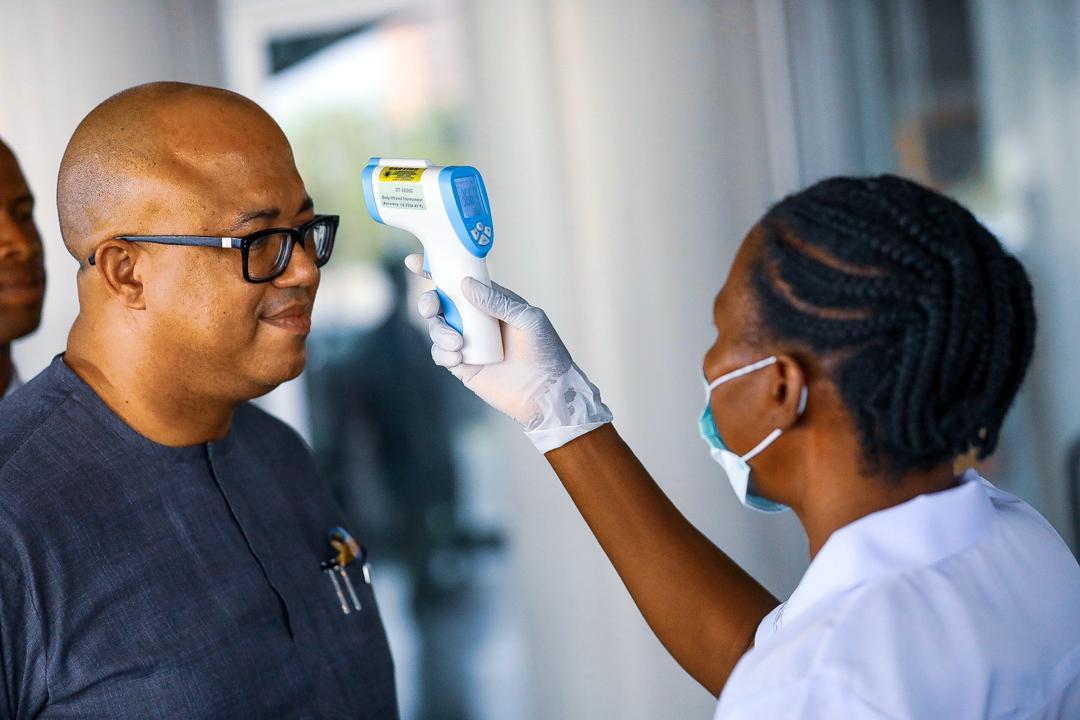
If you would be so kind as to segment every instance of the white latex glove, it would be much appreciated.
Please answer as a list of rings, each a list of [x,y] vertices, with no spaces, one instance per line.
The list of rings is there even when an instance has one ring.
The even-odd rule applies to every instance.
[[[504,347],[504,361],[491,365],[471,365],[462,363],[463,336],[445,322],[438,297],[434,290],[423,293],[418,301],[418,311],[427,321],[432,344],[432,357],[436,364],[446,368],[484,401],[521,425],[529,438],[541,452],[547,452],[612,420],[611,413],[601,400],[599,391],[573,362],[566,348],[543,311],[512,292],[494,283],[490,287],[467,276],[460,287],[465,298],[477,308],[500,321]],[[406,257],[406,266],[417,275],[430,277],[423,269],[423,255],[416,254]]]

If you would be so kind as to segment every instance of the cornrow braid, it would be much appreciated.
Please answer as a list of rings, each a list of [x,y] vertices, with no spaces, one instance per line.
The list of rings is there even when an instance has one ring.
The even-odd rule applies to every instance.
[[[996,448],[1002,421],[1021,384],[1032,355],[1036,325],[1031,285],[1022,266],[973,215],[953,200],[894,174],[875,177],[828,178],[773,205],[757,225],[763,248],[752,269],[752,283],[765,329],[777,339],[797,342],[819,354],[838,354],[834,380],[857,426],[866,465],[897,477],[911,470],[932,468],[975,448],[982,459]]]

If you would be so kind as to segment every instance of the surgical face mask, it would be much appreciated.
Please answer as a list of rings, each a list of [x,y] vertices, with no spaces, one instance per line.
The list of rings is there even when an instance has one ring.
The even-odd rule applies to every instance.
[[[705,407],[699,421],[700,436],[709,444],[712,458],[722,466],[736,495],[744,506],[765,513],[779,513],[789,508],[784,505],[770,501],[754,493],[751,489],[751,469],[747,462],[768,448],[783,432],[777,427],[757,445],[747,453],[741,456],[730,450],[721,438],[711,411],[711,395],[714,389],[722,384],[776,363],[778,358],[772,356],[723,375],[710,383],[703,378],[705,389]],[[807,399],[807,388],[804,384],[801,392],[798,413],[800,417],[805,409]]]

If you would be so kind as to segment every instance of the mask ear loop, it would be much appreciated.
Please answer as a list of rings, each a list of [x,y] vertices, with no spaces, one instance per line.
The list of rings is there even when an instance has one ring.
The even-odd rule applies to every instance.
[[[707,384],[707,390],[709,393],[720,385],[736,378],[741,377],[773,364],[778,360],[776,356],[771,356],[764,359],[743,367],[727,373],[719,377]]]
[[[768,435],[756,446],[746,454],[740,458],[743,462],[747,462],[762,452],[778,438],[782,433],[782,429],[776,428]]]

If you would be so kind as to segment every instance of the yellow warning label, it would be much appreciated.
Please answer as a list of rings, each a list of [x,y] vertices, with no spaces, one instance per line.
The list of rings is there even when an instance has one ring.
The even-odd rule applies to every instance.
[[[426,168],[398,167],[388,166],[381,169],[379,177],[381,182],[420,182],[425,169]]]

